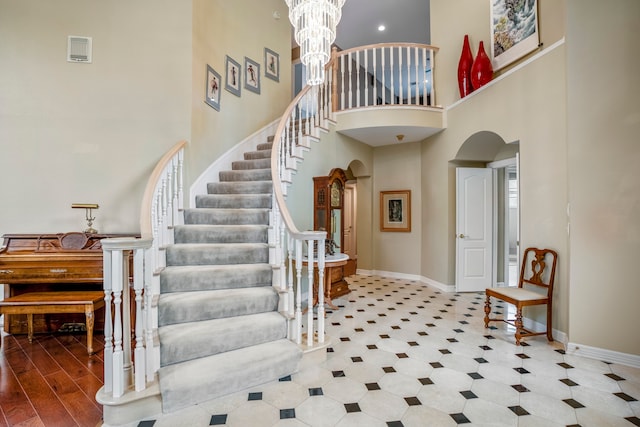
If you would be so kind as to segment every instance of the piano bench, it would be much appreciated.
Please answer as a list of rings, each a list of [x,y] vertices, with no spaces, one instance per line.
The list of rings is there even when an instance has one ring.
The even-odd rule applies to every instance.
[[[78,313],[85,313],[87,334],[87,350],[89,355],[93,354],[93,342],[94,312],[105,305],[104,296],[104,292],[100,291],[52,291],[48,292],[30,292],[6,298],[0,302],[0,314],[27,314],[28,339],[31,344],[33,337],[33,314]]]

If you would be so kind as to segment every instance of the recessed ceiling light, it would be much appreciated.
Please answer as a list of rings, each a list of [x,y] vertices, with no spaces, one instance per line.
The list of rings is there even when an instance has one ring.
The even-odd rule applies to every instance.
[[[382,24],[378,26],[378,31],[382,31],[381,32],[385,30],[386,29],[385,25]]]

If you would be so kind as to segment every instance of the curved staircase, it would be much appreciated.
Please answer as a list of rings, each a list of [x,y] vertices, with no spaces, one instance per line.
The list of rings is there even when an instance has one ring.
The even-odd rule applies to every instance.
[[[159,382],[164,413],[286,376],[296,371],[302,355],[300,348],[287,338],[288,320],[278,312],[279,294],[272,284],[273,269],[269,263],[268,228],[272,197],[270,159],[272,142],[259,145],[257,150],[245,153],[242,161],[233,162],[232,170],[219,173],[220,182],[207,184],[208,194],[196,196],[196,207],[184,210],[184,224],[174,227],[174,243],[166,248],[166,267],[160,275],[161,294],[158,301],[160,354]]]

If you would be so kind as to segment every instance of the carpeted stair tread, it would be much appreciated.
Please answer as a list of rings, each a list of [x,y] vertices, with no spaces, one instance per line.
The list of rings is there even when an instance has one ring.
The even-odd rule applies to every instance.
[[[159,334],[161,345],[160,353],[161,367],[197,358],[225,352],[280,339],[285,338],[287,333],[286,319],[279,312],[266,312],[242,316],[217,319],[195,322],[186,329],[185,324],[177,324],[164,326],[159,329]]]
[[[184,243],[267,243],[268,235],[267,237],[268,225],[214,225],[190,224],[188,225],[179,225],[174,227],[174,240],[175,244]]]
[[[236,161],[232,162],[232,170],[239,170],[260,169],[269,169],[271,166],[271,158],[263,158],[261,159],[248,159]]]
[[[263,180],[261,181],[218,182],[208,183],[207,186],[207,192],[210,194],[272,194],[273,185],[271,180]]]
[[[268,263],[268,245],[265,243],[227,243],[184,243],[170,246],[166,249],[166,259],[167,265],[200,265],[241,264],[264,263]]]
[[[244,159],[246,160],[270,158],[272,153],[271,149],[264,149],[262,150],[252,151],[244,153]]]
[[[210,208],[189,208],[184,211],[184,220],[185,224],[200,224],[223,225],[254,224],[268,224],[270,209],[232,209]]]
[[[271,194],[208,194],[196,196],[196,208],[233,208],[237,209],[258,208],[271,208],[272,200]]]
[[[161,294],[158,301],[158,310],[159,314],[158,325],[163,326],[173,324],[195,322],[214,319],[247,315],[277,310],[279,296],[274,288],[270,286],[262,287],[205,291],[178,292],[165,294]]]
[[[271,168],[264,169],[236,170],[227,171],[223,171],[219,172],[219,178],[221,182],[226,181],[263,181],[271,179]]]
[[[171,266],[164,268],[160,275],[160,285],[162,293],[195,291],[266,286],[271,286],[273,270],[269,264],[263,263],[261,264],[206,265],[192,266]]]
[[[281,378],[297,371],[302,352],[297,345],[286,339],[275,341],[189,361],[160,368],[159,373],[160,388],[163,404],[163,412],[171,412],[192,405]]]

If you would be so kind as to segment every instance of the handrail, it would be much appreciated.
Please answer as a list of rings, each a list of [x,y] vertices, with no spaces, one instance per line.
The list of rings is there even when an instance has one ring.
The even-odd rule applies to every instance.
[[[179,152],[185,148],[187,141],[185,140],[181,140],[173,146],[170,150],[166,152],[156,165],[147,182],[143,195],[140,213],[140,230],[142,238],[148,238],[153,236],[151,214],[155,190],[160,179],[167,166],[170,162]]]

